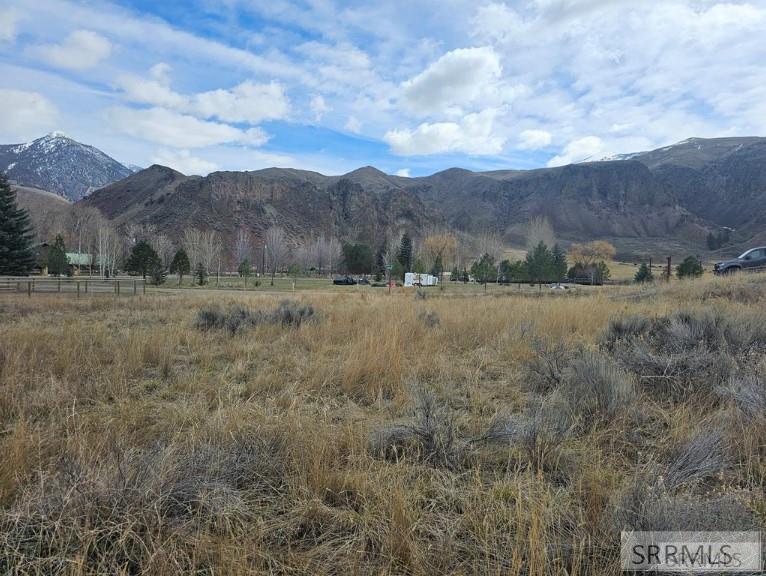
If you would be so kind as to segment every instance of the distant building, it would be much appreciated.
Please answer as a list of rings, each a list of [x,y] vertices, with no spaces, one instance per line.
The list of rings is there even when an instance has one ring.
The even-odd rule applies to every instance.
[[[72,268],[75,275],[81,273],[83,270],[90,271],[93,265],[93,258],[91,254],[83,253],[75,253],[66,253],[67,259],[69,264]]]

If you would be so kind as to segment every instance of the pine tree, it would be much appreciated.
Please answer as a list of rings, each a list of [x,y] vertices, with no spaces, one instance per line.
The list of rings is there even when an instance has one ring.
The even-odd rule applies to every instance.
[[[127,271],[141,274],[145,280],[147,275],[153,272],[156,267],[161,264],[161,260],[156,252],[147,241],[141,239],[133,248],[125,267]]]
[[[653,273],[646,263],[642,263],[635,275],[634,280],[638,283],[652,282],[654,279]]]
[[[64,241],[61,235],[57,235],[53,244],[49,249],[47,257],[48,270],[49,274],[60,276],[64,274],[67,274],[70,267],[66,253],[66,249]]]
[[[703,267],[701,262],[696,256],[689,256],[684,259],[682,263],[676,267],[676,273],[679,278],[692,278],[702,276],[703,272]]]
[[[471,270],[471,275],[473,275],[477,282],[484,284],[488,282],[495,282],[497,279],[497,270],[494,258],[490,255],[485,253],[481,258],[472,265]]]
[[[171,273],[179,274],[179,284],[181,284],[184,275],[191,272],[191,265],[187,253],[182,247],[175,254],[172,262],[170,268]]]
[[[532,251],[528,252],[525,263],[531,282],[538,282],[549,281],[554,274],[554,256],[545,244],[541,241]]]
[[[32,239],[31,226],[28,212],[18,207],[16,201],[16,195],[4,174],[0,174],[0,275],[28,275],[35,264],[35,258],[32,248]]]
[[[252,269],[250,263],[248,259],[244,259],[238,266],[238,274],[243,278],[247,279],[251,274]]]
[[[207,281],[207,272],[202,262],[199,262],[196,269],[195,273],[195,277],[197,281],[197,283],[201,286],[205,285]]]
[[[401,239],[399,250],[397,256],[397,258],[405,273],[411,271],[412,267],[412,257],[413,249],[412,240],[406,231]]]
[[[551,253],[552,257],[552,271],[556,281],[560,281],[566,277],[568,266],[566,255],[557,242],[557,244],[555,244]]]

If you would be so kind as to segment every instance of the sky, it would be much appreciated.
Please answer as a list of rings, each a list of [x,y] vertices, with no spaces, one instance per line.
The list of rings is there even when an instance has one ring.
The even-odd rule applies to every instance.
[[[335,0],[126,0],[109,2],[62,0],[0,0],[0,143],[26,142],[55,130],[100,149],[122,162],[144,167],[157,162],[194,175],[219,170],[253,170],[277,165],[338,175],[369,164],[391,174],[419,176],[456,166],[472,170],[523,169],[554,166],[661,147],[691,137],[766,136],[766,0],[717,2],[710,0],[528,0],[520,1],[442,0],[343,2]]]

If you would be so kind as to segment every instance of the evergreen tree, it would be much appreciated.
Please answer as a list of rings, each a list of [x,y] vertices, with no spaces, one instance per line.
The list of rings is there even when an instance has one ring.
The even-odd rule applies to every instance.
[[[526,265],[524,261],[517,261],[512,263],[508,260],[504,260],[500,263],[498,281],[504,283],[510,283],[516,281],[521,281],[528,280],[528,275],[526,269]]]
[[[370,247],[365,244],[357,243],[345,243],[342,248],[346,268],[349,273],[354,274],[368,274],[372,271],[374,263],[373,255]]]
[[[716,236],[711,232],[709,232],[707,236],[707,243],[708,249],[712,251],[717,249],[721,246],[720,245]]]
[[[248,259],[244,259],[238,266],[238,272],[240,277],[247,278],[251,275],[251,271],[252,271],[250,263]]]
[[[651,270],[646,263],[642,263],[635,275],[634,279],[638,283],[653,282],[654,278],[653,274]]]
[[[201,286],[205,285],[207,282],[207,272],[202,262],[199,262],[196,268],[195,275],[198,284]]]
[[[594,280],[597,284],[602,284],[610,278],[610,271],[605,261],[601,260],[595,265]]]
[[[401,239],[399,250],[397,256],[397,260],[401,265],[404,272],[412,271],[413,259],[412,261],[413,249],[412,241],[407,232],[405,232]]]
[[[413,261],[412,269],[411,271],[418,274],[422,274],[425,273],[426,269],[425,265],[423,262],[420,258],[416,258],[414,262]]]
[[[694,256],[688,256],[683,260],[681,264],[676,267],[676,273],[679,278],[692,278],[702,276],[703,272],[702,264],[698,258]]]
[[[450,274],[450,281],[457,281],[461,279],[461,274],[457,266],[454,266]]]
[[[464,283],[468,283],[470,281],[470,277],[468,272],[464,266],[462,273],[462,280]]]
[[[485,253],[482,257],[473,264],[471,270],[471,275],[473,275],[477,282],[484,284],[488,282],[495,282],[497,279],[497,270],[494,259],[491,255]]]
[[[182,283],[183,276],[191,272],[191,264],[185,250],[181,247],[175,254],[172,262],[170,268],[171,273],[179,274],[179,284]]]
[[[541,241],[532,251],[527,253],[525,264],[529,277],[532,282],[541,282],[551,280],[555,273],[554,266],[554,256],[545,244]]]
[[[559,244],[555,244],[551,252],[552,262],[552,272],[555,280],[560,281],[566,277],[568,266],[566,254],[560,247]]]
[[[142,275],[144,279],[158,266],[161,266],[161,260],[156,252],[147,241],[142,240],[134,245],[125,267],[127,271]]]
[[[31,226],[28,212],[18,207],[16,201],[16,195],[4,174],[0,173],[0,275],[28,275],[35,264],[35,258],[32,248],[32,239]]]
[[[68,259],[66,253],[66,249],[64,241],[61,235],[57,235],[52,246],[49,248],[47,257],[48,269],[49,274],[60,276],[68,273],[69,266]]]

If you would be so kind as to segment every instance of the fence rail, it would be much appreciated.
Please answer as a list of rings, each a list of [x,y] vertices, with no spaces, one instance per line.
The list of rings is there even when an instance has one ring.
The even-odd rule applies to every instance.
[[[26,293],[31,298],[32,294],[47,293],[56,293],[77,295],[77,297],[95,294],[112,294],[116,296],[133,296],[146,293],[146,280],[134,278],[103,278],[99,277],[75,278],[10,277],[0,277],[0,292],[7,292]]]

